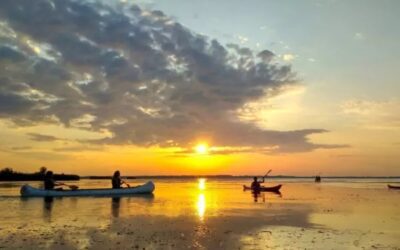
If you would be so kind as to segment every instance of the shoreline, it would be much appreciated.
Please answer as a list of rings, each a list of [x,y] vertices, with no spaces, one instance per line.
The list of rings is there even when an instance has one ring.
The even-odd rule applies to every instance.
[[[251,179],[253,178],[253,176],[243,175],[238,176],[222,175],[162,175],[158,176],[154,175],[139,175],[137,176],[123,176],[123,179],[134,180],[152,179],[163,180],[194,180],[202,178],[212,180],[222,180]],[[367,176],[321,176],[322,180],[321,183],[339,181],[350,182],[352,181],[359,182],[371,180],[381,180],[376,183],[400,183],[400,176],[379,176],[375,177]],[[91,180],[109,180],[113,177],[109,176],[82,176],[70,174],[55,174],[55,180],[60,181],[68,181]],[[44,176],[38,176],[34,174],[23,174],[23,176],[12,176],[4,178],[0,176],[0,182],[12,182],[35,181],[43,181]],[[267,180],[276,180],[274,181],[283,180],[309,180],[314,183],[315,176],[282,176],[269,176],[264,178]]]
[[[234,179],[251,178],[255,177],[252,175],[139,175],[135,176],[125,176],[122,178],[129,179],[149,179],[147,178],[166,179],[196,179],[200,178],[213,179]],[[322,179],[400,179],[400,176],[321,176]],[[316,176],[295,176],[275,175],[271,175],[264,178],[275,179],[314,179]],[[111,176],[80,176],[81,179],[111,179]]]

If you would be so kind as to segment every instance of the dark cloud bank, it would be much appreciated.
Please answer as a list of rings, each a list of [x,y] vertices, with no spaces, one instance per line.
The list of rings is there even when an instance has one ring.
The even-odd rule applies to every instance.
[[[126,5],[105,5],[99,2],[55,0],[1,0],[0,6],[0,118],[12,120],[17,125],[31,125],[41,123],[58,123],[68,127],[77,127],[94,131],[108,131],[114,136],[91,143],[173,146],[188,147],[199,138],[211,138],[213,145],[224,146],[252,147],[261,151],[271,147],[276,152],[302,152],[322,148],[333,148],[341,145],[319,145],[308,142],[307,135],[326,132],[322,129],[308,129],[289,131],[274,131],[261,129],[252,124],[239,121],[234,113],[246,103],[267,95],[278,94],[284,85],[295,84],[294,75],[288,65],[279,66],[271,61],[273,54],[267,50],[257,54],[251,50],[234,45],[223,46],[217,41],[195,33],[169,18],[159,11],[145,11],[136,6]],[[37,140],[55,139],[33,135],[29,135]]]

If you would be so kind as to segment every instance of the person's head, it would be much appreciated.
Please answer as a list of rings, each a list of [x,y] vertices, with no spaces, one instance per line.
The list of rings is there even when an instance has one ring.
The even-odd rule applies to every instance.
[[[47,171],[45,175],[46,178],[52,178],[53,176],[53,172],[51,171]]]
[[[120,177],[120,172],[118,170],[114,172],[113,177]]]
[[[253,180],[256,181],[257,181],[257,177],[254,177]]]

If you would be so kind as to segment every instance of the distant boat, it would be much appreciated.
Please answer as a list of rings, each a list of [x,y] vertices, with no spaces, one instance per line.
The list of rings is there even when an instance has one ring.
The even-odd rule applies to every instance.
[[[391,189],[400,189],[400,186],[396,186],[388,184],[388,188]]]
[[[124,188],[114,189],[110,188],[104,189],[90,189],[68,190],[51,190],[39,189],[26,185],[22,186],[20,192],[22,197],[53,197],[76,196],[119,196],[139,194],[150,194],[154,191],[155,187],[154,183],[150,181],[140,186],[128,188]]]
[[[317,183],[321,182],[321,178],[318,174],[315,178],[315,182]]]

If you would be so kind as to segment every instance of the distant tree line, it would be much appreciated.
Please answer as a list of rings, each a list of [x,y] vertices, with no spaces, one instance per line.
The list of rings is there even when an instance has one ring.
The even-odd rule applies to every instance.
[[[7,167],[0,170],[0,181],[39,181],[43,180],[45,175],[47,171],[47,167],[41,167],[38,172],[30,173],[23,173],[15,171],[11,168]],[[54,179],[57,180],[78,180],[81,178],[77,175],[66,174],[62,173],[63,174],[54,174]]]

